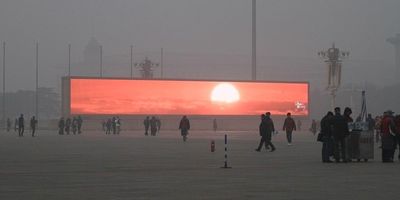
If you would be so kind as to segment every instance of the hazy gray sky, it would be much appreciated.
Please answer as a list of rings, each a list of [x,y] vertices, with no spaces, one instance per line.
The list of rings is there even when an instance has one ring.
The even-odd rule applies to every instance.
[[[208,59],[207,55],[237,55],[249,58],[240,61],[247,74],[240,70],[228,73],[236,73],[234,77],[249,77],[251,46],[251,0],[66,0],[0,0],[0,41],[7,41],[7,90],[34,89],[35,45],[36,40],[40,43],[40,65],[42,73],[40,84],[46,86],[55,86],[57,79],[66,72],[59,67],[67,64],[67,44],[72,43],[74,63],[81,59],[83,49],[92,35],[104,46],[104,56],[129,54],[129,45],[134,44],[136,51],[157,51],[162,47],[169,51],[181,55],[204,55],[204,60]],[[384,40],[400,32],[400,0],[258,0],[258,50],[260,71],[265,67],[277,67],[286,62],[288,66],[311,66],[300,70],[312,70],[314,66],[323,65],[316,55],[317,50],[328,48],[333,41],[341,48],[351,51],[349,66],[359,69],[383,68],[388,69],[394,67],[394,48]],[[227,61],[222,58],[206,62],[209,66],[223,62],[227,65],[234,64],[232,60]],[[168,61],[172,68],[179,65],[179,61],[172,58]],[[185,74],[200,70],[187,67]],[[323,70],[319,70],[318,74],[324,75]],[[347,79],[354,76],[347,74]],[[278,63],[281,58],[286,61]],[[207,76],[206,71],[200,75]],[[380,73],[380,69],[372,70]],[[269,63],[269,58],[275,60]],[[301,61],[298,65],[295,60]],[[382,79],[386,79],[384,73]]]

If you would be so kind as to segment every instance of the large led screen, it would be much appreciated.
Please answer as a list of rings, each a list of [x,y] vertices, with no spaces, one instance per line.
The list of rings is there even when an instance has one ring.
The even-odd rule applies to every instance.
[[[268,111],[276,115],[285,115],[288,111],[295,115],[308,115],[308,83],[274,83],[268,82],[194,81],[172,80],[138,80],[116,79],[94,79],[72,78],[70,81],[70,110],[71,114],[86,114],[93,115],[102,114],[107,115],[111,114],[128,115],[238,115],[258,115]]]

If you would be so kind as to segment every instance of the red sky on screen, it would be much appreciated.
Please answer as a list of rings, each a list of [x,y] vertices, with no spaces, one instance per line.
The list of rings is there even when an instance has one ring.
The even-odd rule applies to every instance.
[[[295,115],[308,115],[308,84],[304,83],[266,83],[244,82],[189,81],[143,80],[88,79],[71,79],[71,114],[112,114],[129,115],[133,114],[148,115],[152,114],[163,115],[257,115],[269,111],[273,114],[283,115],[290,111]]]

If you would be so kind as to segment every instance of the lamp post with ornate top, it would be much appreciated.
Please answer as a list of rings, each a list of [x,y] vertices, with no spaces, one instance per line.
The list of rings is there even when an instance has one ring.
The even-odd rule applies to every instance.
[[[334,107],[335,107],[336,93],[339,88],[341,84],[342,70],[342,60],[346,58],[348,58],[350,53],[346,51],[342,51],[334,46],[336,45],[334,44],[333,43],[332,47],[327,50],[323,50],[318,52],[318,54],[324,61],[327,65],[328,69],[328,79],[327,90],[330,91],[331,97],[332,97],[331,102],[331,107],[333,111]]]

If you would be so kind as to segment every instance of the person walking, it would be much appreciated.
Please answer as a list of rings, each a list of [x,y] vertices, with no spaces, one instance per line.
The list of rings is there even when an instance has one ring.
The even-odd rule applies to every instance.
[[[183,141],[186,142],[187,138],[188,132],[190,129],[190,122],[186,115],[184,116],[183,116],[181,120],[179,126],[180,131],[181,129],[181,134],[183,138]]]
[[[254,150],[260,152],[264,143],[266,150],[270,149],[269,146],[271,146],[271,152],[275,151],[275,146],[271,143],[272,135],[271,123],[272,122],[269,117],[268,117],[264,114],[262,114],[261,117],[261,121],[259,127],[259,133],[261,137],[259,145],[259,146]]]
[[[71,127],[72,125],[72,132],[75,136],[78,131],[79,134],[78,130],[78,126],[79,122],[78,118],[74,117],[73,117],[72,121],[71,125],[72,123]]]
[[[333,113],[329,111],[321,120],[320,124],[321,128],[322,140],[323,145],[322,148],[322,162],[325,163],[331,163],[334,162],[330,160],[330,156],[332,155],[333,150],[332,132],[331,121],[333,117]]]
[[[339,163],[341,158],[344,163],[348,162],[347,161],[346,156],[346,148],[345,139],[349,134],[348,125],[346,119],[341,115],[341,111],[339,107],[336,107],[334,110],[335,114],[332,119],[331,121],[332,129],[332,133],[334,140],[334,153],[335,161]]]
[[[266,127],[267,129],[266,125],[265,114],[262,114],[261,117],[261,121],[259,127],[259,134],[261,137],[260,142],[258,148],[257,148],[254,150],[260,152],[261,149],[263,145],[264,144],[267,151],[269,147],[268,146],[266,140],[267,142],[267,134]]]
[[[108,119],[106,123],[106,135],[109,134],[111,134],[112,124],[112,123],[111,119]]]
[[[218,128],[217,119],[214,118],[213,121],[213,128],[214,132],[216,132]]]
[[[157,125],[157,120],[155,116],[152,116],[151,120],[150,121],[150,128],[151,136],[156,136],[158,124]]]
[[[106,122],[104,119],[101,123],[102,129],[105,133],[106,130]]]
[[[68,117],[65,121],[65,131],[68,136],[70,132],[71,123],[71,119],[69,118]]]
[[[302,123],[300,119],[297,121],[297,126],[299,131],[301,131]]]
[[[59,135],[64,135],[64,131],[65,125],[64,119],[65,118],[61,117],[58,123],[59,133]]]
[[[296,130],[296,125],[294,120],[291,116],[291,112],[287,113],[287,117],[284,122],[283,129],[284,132],[286,130],[287,141],[289,146],[292,145],[292,132]]]
[[[116,133],[116,119],[114,116],[112,119],[112,131],[115,136]]]
[[[77,122],[78,134],[81,134],[82,132],[82,127],[83,121],[81,116],[78,116],[77,118]]]
[[[18,129],[19,137],[23,137],[24,129],[24,119],[23,114],[20,114],[20,117],[18,119]]]
[[[121,129],[121,121],[119,117],[117,115],[115,123],[116,125],[116,134],[118,134],[119,136]]]
[[[148,133],[148,132],[150,124],[150,119],[148,115],[143,122],[145,129],[145,134],[147,137]]]
[[[313,134],[315,137],[317,130],[317,123],[315,119],[312,119],[312,121],[311,125],[310,130]]]
[[[32,137],[35,137],[35,133],[38,121],[38,120],[35,119],[35,116],[33,116],[30,121],[30,126],[32,134]]]
[[[161,119],[158,117],[156,117],[157,133],[158,132],[159,134],[161,127]]]
[[[7,118],[7,132],[9,132],[11,128],[11,122],[10,118]]]

